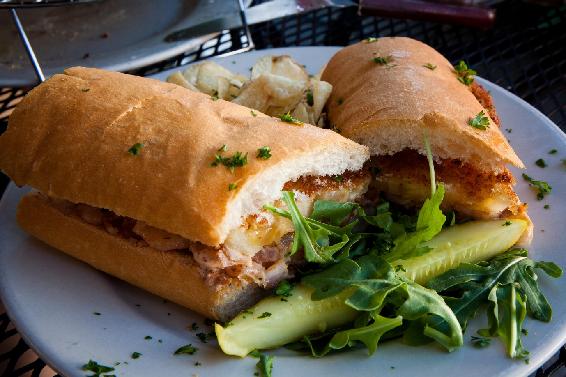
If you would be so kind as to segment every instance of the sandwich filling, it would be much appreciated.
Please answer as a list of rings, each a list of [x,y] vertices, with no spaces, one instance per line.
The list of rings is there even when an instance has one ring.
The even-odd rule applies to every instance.
[[[511,173],[506,169],[499,173],[480,170],[468,163],[457,160],[440,159],[434,162],[437,181],[443,182],[445,186],[445,197],[442,206],[444,210],[452,210],[461,215],[478,219],[490,219],[515,215],[520,212],[522,205],[513,189],[514,179]],[[424,201],[430,194],[430,181],[428,165],[426,157],[413,150],[407,149],[393,155],[373,156],[370,163],[375,176],[369,191],[382,193],[386,198],[407,207],[420,207]]]
[[[293,276],[293,267],[304,263],[300,253],[289,256],[294,230],[292,221],[263,209],[242,219],[241,225],[231,231],[223,244],[218,247],[213,247],[189,240],[180,236],[152,226],[142,221],[119,215],[109,210],[49,197],[50,203],[67,215],[76,217],[89,224],[100,228],[113,235],[126,239],[139,247],[149,247],[163,252],[174,251],[183,251],[191,254],[203,277],[212,286],[220,286],[232,279],[253,282],[263,287],[272,288],[282,280]],[[285,184],[283,190],[294,192],[297,205],[304,216],[310,215],[315,201],[321,199],[342,202],[359,200],[366,191],[370,182],[370,175],[366,170],[357,172],[347,172],[339,176],[305,176]],[[271,205],[281,208],[286,207],[280,199]]]

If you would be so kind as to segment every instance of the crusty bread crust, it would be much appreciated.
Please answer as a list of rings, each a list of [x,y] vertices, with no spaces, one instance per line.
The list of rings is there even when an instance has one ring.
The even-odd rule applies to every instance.
[[[124,74],[89,68],[74,67],[54,76],[31,91],[21,102],[10,117],[8,129],[0,138],[0,168],[19,185],[29,185],[50,196],[111,210],[119,215],[130,217],[194,241],[214,246],[222,244],[230,230],[240,225],[242,217],[257,211],[265,204],[279,198],[284,183],[305,175],[330,175],[359,170],[369,156],[367,149],[333,132],[308,125],[296,126],[259,113],[255,117],[249,109],[223,100],[214,100],[208,95],[196,93],[176,85]],[[247,155],[248,163],[231,171],[224,166],[210,167],[218,150],[225,143],[228,149],[222,155],[230,158],[237,150]],[[257,149],[269,145],[272,157],[266,160],[256,158]],[[127,151],[136,143],[144,143],[137,156]],[[229,190],[229,184],[237,184],[237,189]]]
[[[110,234],[102,229],[82,221],[78,218],[66,215],[54,206],[43,196],[35,193],[24,196],[18,206],[17,219],[19,224],[24,230],[48,244],[100,270],[197,312],[207,317],[223,321],[230,319],[243,309],[249,307],[268,292],[254,284],[243,283],[237,279],[233,279],[220,286],[212,287],[205,283],[199,272],[198,267],[189,252],[169,251],[159,251],[149,247],[140,247],[125,239]]]
[[[327,104],[329,118],[332,125],[340,130],[342,135],[368,146],[372,155],[394,154],[406,148],[416,149],[424,155],[423,136],[427,133],[435,156],[445,159],[461,159],[483,170],[500,170],[507,162],[519,167],[525,167],[492,119],[487,130],[476,129],[468,124],[468,120],[484,109],[467,86],[458,81],[454,68],[444,57],[428,45],[412,39],[403,37],[386,37],[370,43],[363,41],[340,50],[329,62],[321,78],[333,85],[333,92]],[[390,57],[391,61],[387,64],[378,64],[372,60],[376,57]],[[425,68],[426,63],[437,66],[434,70]]]

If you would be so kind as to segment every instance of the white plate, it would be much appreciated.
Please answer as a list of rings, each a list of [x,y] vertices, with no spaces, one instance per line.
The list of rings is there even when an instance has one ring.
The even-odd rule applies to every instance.
[[[199,46],[214,34],[168,44],[163,39],[169,33],[219,16],[228,15],[238,17],[238,9],[234,0],[169,0],[151,1],[129,0],[105,0],[96,3],[57,7],[26,9],[19,9],[18,13],[46,76],[59,72],[68,67],[78,65],[96,67],[119,71],[126,71],[161,61]],[[30,85],[36,82],[36,78],[8,11],[0,11],[0,25],[6,25],[0,29],[0,87],[13,87]]]
[[[118,376],[190,376],[194,373],[200,376],[252,376],[256,359],[241,359],[224,356],[214,343],[203,344],[186,327],[195,321],[203,328],[201,317],[95,270],[31,238],[18,229],[14,219],[17,202],[25,191],[10,185],[0,205],[0,291],[8,313],[25,339],[47,363],[66,376],[86,375],[78,368],[91,358],[109,366],[116,361],[129,361],[115,368]],[[554,320],[548,324],[530,320],[525,323],[530,333],[525,339],[525,345],[531,352],[530,364],[507,359],[498,340],[486,349],[477,350],[469,344],[470,335],[480,326],[485,325],[485,317],[473,322],[465,335],[466,343],[459,351],[449,354],[434,346],[413,348],[396,341],[384,343],[373,357],[368,358],[363,350],[338,354],[321,359],[305,357],[286,350],[275,351],[274,376],[433,376],[476,376],[480,373],[486,376],[526,376],[554,354],[566,339],[566,294],[564,278],[555,280],[542,276],[540,282],[554,309]],[[535,239],[530,251],[533,258],[554,261],[566,267],[564,215],[566,208],[566,172],[559,159],[566,158],[566,136],[542,114],[520,99],[499,87],[484,80],[479,80],[493,94],[504,128],[513,128],[509,135],[512,144],[527,166],[527,172],[535,178],[550,181],[554,192],[542,201],[538,201],[518,172],[517,191],[522,199],[530,203],[529,212],[535,224]],[[288,54],[307,66],[311,73],[317,72],[337,48],[307,47],[259,51],[216,60],[226,67],[246,74],[257,58],[266,54]],[[189,343],[201,348],[195,356],[172,356],[176,348]],[[533,164],[537,158],[543,158],[550,164],[545,170]],[[138,360],[130,360],[130,354],[135,351],[143,353]],[[558,155],[549,155],[548,150],[558,148]],[[549,204],[551,209],[543,210],[543,204]],[[169,73],[161,73],[157,78],[164,78]],[[143,340],[149,334],[153,340]],[[193,366],[198,360],[203,366]]]

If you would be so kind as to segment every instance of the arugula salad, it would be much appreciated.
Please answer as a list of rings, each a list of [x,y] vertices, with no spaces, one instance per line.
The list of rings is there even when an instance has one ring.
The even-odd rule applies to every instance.
[[[487,347],[493,339],[499,339],[509,357],[528,362],[529,352],[522,344],[522,337],[528,334],[523,325],[526,317],[545,322],[552,319],[552,309],[536,281],[541,273],[557,279],[563,271],[556,263],[531,260],[526,249],[512,248],[528,224],[522,219],[457,222],[454,213],[447,216],[440,209],[444,196],[444,185],[434,181],[434,169],[431,163],[431,195],[415,215],[384,201],[369,207],[354,203],[339,203],[323,200],[315,202],[312,214],[305,218],[298,209],[292,192],[281,192],[286,209],[267,206],[267,210],[291,220],[295,231],[291,253],[303,252],[308,265],[297,279],[280,283],[273,296],[266,298],[240,314],[228,323],[214,325],[221,349],[227,354],[243,357],[249,355],[259,357],[258,368],[262,375],[270,375],[274,358],[258,351],[282,346],[319,357],[344,349],[366,347],[370,355],[377,351],[379,342],[400,337],[404,343],[413,346],[436,342],[449,353],[464,345],[464,335],[469,320],[483,312],[487,318],[487,326],[469,337],[475,347]]]

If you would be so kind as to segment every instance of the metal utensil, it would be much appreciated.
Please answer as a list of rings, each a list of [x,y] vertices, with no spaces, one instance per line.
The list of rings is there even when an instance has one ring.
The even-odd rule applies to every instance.
[[[239,17],[232,15],[215,18],[190,27],[182,28],[167,35],[164,39],[167,42],[175,42],[223,30],[233,29],[243,26],[244,21],[251,25],[290,15],[293,15],[326,7],[339,7],[339,8],[358,5],[350,0],[274,0],[272,1],[253,6],[244,10],[245,17]]]

